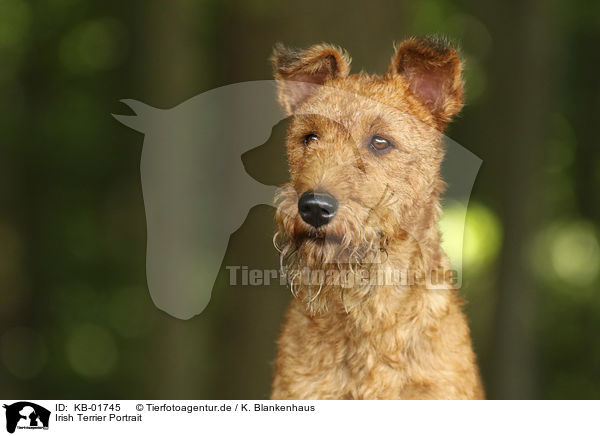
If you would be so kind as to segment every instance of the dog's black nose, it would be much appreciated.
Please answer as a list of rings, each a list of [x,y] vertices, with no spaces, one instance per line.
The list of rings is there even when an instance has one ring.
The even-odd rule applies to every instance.
[[[298,206],[299,214],[305,222],[316,228],[328,223],[329,223],[336,213],[338,206],[337,200],[331,195],[328,193],[307,191],[303,193],[298,202]]]

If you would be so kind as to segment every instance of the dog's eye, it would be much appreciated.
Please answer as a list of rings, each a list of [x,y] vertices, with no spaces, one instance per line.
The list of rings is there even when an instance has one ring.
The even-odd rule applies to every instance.
[[[382,151],[387,149],[391,147],[391,143],[387,140],[379,136],[373,136],[370,141],[370,146],[373,150],[378,151]]]
[[[304,145],[307,146],[311,143],[316,142],[317,142],[319,138],[318,137],[316,134],[309,134],[305,136],[304,141]]]

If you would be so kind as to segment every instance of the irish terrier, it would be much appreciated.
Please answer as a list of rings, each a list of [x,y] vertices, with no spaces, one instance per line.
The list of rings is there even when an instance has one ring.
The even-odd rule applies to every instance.
[[[316,45],[300,52],[277,46],[272,58],[280,103],[291,119],[286,143],[291,179],[278,193],[276,219],[278,230],[275,240],[294,295],[283,324],[276,361],[272,399],[481,399],[484,395],[467,323],[451,272],[449,261],[441,248],[438,221],[441,212],[440,196],[445,187],[439,172],[444,153],[441,132],[462,106],[461,61],[457,52],[441,40],[411,38],[397,47],[386,75],[350,74],[350,58],[345,51],[328,44]],[[403,277],[399,282],[389,277]]]

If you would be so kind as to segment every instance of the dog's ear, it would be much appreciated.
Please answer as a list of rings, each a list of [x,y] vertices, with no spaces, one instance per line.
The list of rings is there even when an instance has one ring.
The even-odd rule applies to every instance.
[[[457,51],[449,45],[446,40],[435,38],[410,38],[402,43],[397,47],[393,56],[388,74],[392,76],[401,75],[408,84],[410,92],[430,111],[439,127],[443,128],[462,107],[463,94],[462,63]]]
[[[319,85],[323,85],[329,80],[347,76],[349,72],[351,59],[345,51],[332,45],[326,44],[315,45],[303,51],[289,49],[278,43],[274,49],[271,59],[274,71],[274,76],[278,85],[278,96],[280,104],[288,115],[292,115],[297,106],[317,90]]]

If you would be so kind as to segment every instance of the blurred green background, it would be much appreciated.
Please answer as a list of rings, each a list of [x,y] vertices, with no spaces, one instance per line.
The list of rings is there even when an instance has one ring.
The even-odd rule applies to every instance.
[[[489,398],[600,398],[600,268],[599,227],[600,149],[595,131],[600,116],[600,2],[433,0],[385,2],[314,1],[168,1],[0,0],[0,398],[268,398],[277,331],[290,294],[283,286],[252,287],[228,286],[228,271],[222,268],[207,310],[191,321],[179,321],[155,309],[146,287],[145,264],[146,229],[139,173],[142,135],[119,124],[109,114],[128,112],[118,101],[130,97],[166,109],[211,88],[236,82],[271,78],[268,57],[276,41],[300,47],[323,41],[339,44],[353,55],[353,70],[386,71],[394,42],[411,35],[446,34],[460,44],[466,59],[467,105],[447,134],[483,159],[468,213],[465,248],[463,293]],[[272,246],[273,209],[257,205],[231,240],[223,265],[247,265],[251,268],[277,268],[278,257]],[[450,206],[443,228],[452,230],[454,211]]]

